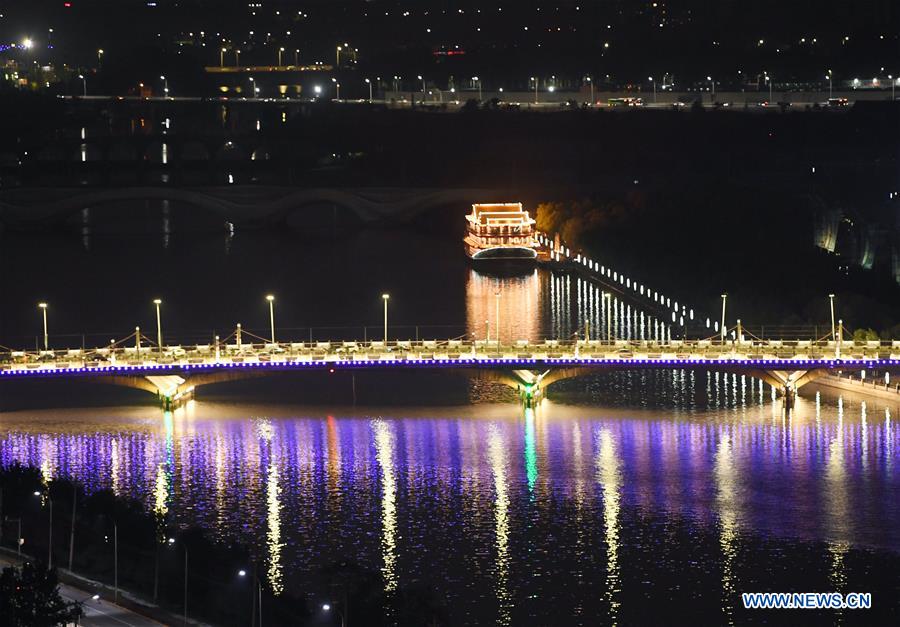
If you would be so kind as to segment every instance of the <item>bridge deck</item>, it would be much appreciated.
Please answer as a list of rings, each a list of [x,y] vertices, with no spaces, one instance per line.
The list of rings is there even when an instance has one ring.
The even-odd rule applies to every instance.
[[[503,343],[453,340],[415,342],[319,342],[305,343],[196,345],[192,346],[138,347],[84,349],[70,349],[58,351],[15,351],[0,353],[0,378],[39,376],[66,376],[132,373],[175,373],[214,369],[259,369],[282,370],[329,368],[504,368],[537,369],[566,367],[629,368],[705,367],[709,368],[785,370],[871,368],[900,366],[900,342],[843,343],[804,341],[729,342],[705,341],[675,341],[663,344],[645,341],[554,341]]]

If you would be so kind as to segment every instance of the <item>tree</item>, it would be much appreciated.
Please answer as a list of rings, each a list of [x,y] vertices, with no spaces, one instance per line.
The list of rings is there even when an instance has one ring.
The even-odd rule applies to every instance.
[[[58,582],[55,570],[49,570],[42,565],[36,565],[27,562],[19,568],[12,566],[3,569],[0,579],[0,627],[52,627],[76,622],[84,615],[80,603],[67,603],[59,594]]]

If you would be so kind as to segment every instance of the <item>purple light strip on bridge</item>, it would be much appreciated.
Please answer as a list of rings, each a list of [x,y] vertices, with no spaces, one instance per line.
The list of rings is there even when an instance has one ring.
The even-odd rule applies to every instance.
[[[509,358],[409,359],[310,361],[231,362],[169,365],[165,364],[118,365],[66,368],[39,368],[15,370],[0,370],[0,379],[45,377],[62,378],[69,376],[111,376],[123,374],[143,375],[192,373],[202,371],[236,369],[298,370],[333,369],[414,369],[487,368],[537,369],[547,367],[586,367],[601,370],[607,368],[668,368],[697,367],[704,368],[801,370],[820,369],[868,369],[900,366],[900,359],[870,359],[786,360],[756,359],[750,360],[728,359],[599,359],[574,358]]]

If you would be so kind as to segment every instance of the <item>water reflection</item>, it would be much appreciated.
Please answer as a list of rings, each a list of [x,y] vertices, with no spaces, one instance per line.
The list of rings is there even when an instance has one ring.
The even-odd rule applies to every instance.
[[[0,464],[24,463],[40,468],[47,477],[74,476],[91,491],[108,488],[136,498],[174,524],[201,524],[226,541],[252,542],[273,590],[316,590],[316,572],[338,559],[352,559],[381,573],[383,592],[394,593],[409,583],[439,576],[457,622],[526,623],[536,603],[550,606],[560,581],[574,581],[565,609],[574,616],[604,616],[604,623],[626,623],[633,569],[658,559],[646,545],[635,544],[634,524],[649,512],[685,517],[700,529],[710,529],[717,545],[709,554],[690,556],[709,572],[721,572],[723,622],[728,622],[748,555],[745,532],[824,541],[823,557],[833,589],[851,584],[846,555],[855,546],[900,551],[900,472],[891,459],[897,454],[897,426],[889,411],[876,405],[803,398],[790,413],[758,403],[753,389],[730,377],[709,383],[711,396],[727,394],[734,404],[701,412],[686,398],[673,410],[607,409],[545,403],[525,414],[515,405],[482,405],[450,409],[405,409],[403,414],[371,420],[330,411],[194,403],[171,414],[142,409],[17,412],[4,414],[0,430]],[[688,387],[690,379],[665,371],[664,380]],[[606,383],[625,385],[626,372]],[[585,590],[602,590],[592,598]]]
[[[488,333],[496,340],[498,327],[501,341],[535,340],[547,337],[558,339],[588,338],[593,339],[637,339],[661,341],[671,339],[672,331],[669,323],[622,300],[615,294],[605,299],[603,286],[592,281],[568,274],[560,274],[536,270],[521,276],[496,276],[469,270],[466,286],[466,309],[468,337],[485,338]]]

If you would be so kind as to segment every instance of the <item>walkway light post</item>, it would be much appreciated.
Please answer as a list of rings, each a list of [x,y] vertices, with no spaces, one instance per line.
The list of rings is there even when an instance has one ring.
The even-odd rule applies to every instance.
[[[42,313],[43,325],[43,342],[45,351],[49,350],[48,326],[47,321],[47,309],[48,305],[46,302],[42,302],[38,304],[38,306]]]
[[[161,319],[160,306],[162,302],[161,299],[158,298],[153,300],[153,304],[155,305],[157,326],[157,331],[158,349],[161,354],[163,350],[163,343],[161,325]]]
[[[371,103],[373,99],[373,96],[372,89],[373,91],[372,82],[369,78],[365,78],[365,82],[368,86],[369,96],[369,103]]]
[[[274,303],[275,297],[271,293],[265,297],[269,304],[270,318],[271,344],[276,344],[275,332],[274,317]]]
[[[835,317],[834,310],[834,301],[835,295],[832,293],[828,295],[830,303],[831,323],[831,336],[833,341],[836,341]]]
[[[83,84],[83,96],[85,97],[87,96],[86,85],[86,77],[82,74],[78,74],[78,78],[82,80]]]
[[[722,300],[722,306],[721,329],[720,327],[721,335],[721,340],[724,345],[726,333],[725,326],[725,320],[726,306],[727,294],[723,293],[721,296]]]
[[[592,81],[592,77],[587,75],[586,79],[588,83],[590,88],[591,100],[590,106],[592,107],[595,105],[594,90],[594,85]]]
[[[388,303],[390,295],[385,292],[382,296],[384,306],[384,342],[387,346],[388,336]]]
[[[48,490],[46,496],[49,507],[49,515],[48,560],[48,569],[52,569],[52,543],[53,535],[52,531],[53,519],[53,502]],[[34,496],[40,497],[44,494],[39,491],[35,491]]]

